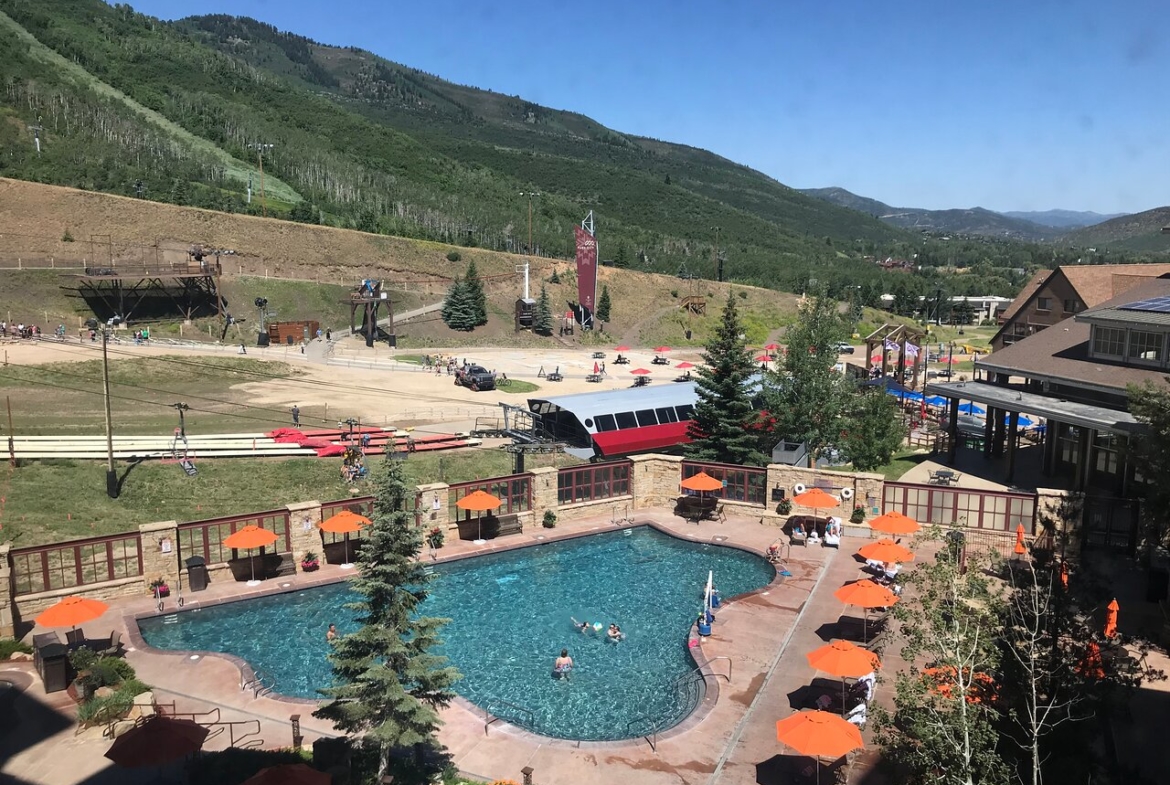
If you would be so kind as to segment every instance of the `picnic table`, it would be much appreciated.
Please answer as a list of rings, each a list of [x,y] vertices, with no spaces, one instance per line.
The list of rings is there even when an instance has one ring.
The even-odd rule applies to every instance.
[[[605,353],[601,351],[597,351],[592,353],[592,359],[605,359]]]
[[[690,495],[683,495],[677,499],[676,513],[682,516],[685,520],[696,523],[709,518],[722,518],[722,511],[718,498],[713,496],[701,497]]]
[[[590,383],[599,383],[603,380],[601,374],[596,374],[592,373],[587,375],[586,381]]]
[[[558,382],[563,381],[563,375],[558,371],[554,371],[546,375],[546,381],[553,382]]]
[[[652,381],[650,377],[646,376],[640,376],[636,378],[633,387],[639,387],[648,385]]]
[[[656,356],[652,359],[651,363],[655,365],[669,365],[669,359],[663,356]]]
[[[957,483],[962,475],[950,470],[931,470],[929,473],[929,483],[941,485],[952,485]]]
[[[619,354],[613,362],[618,365],[630,364],[630,360],[626,357],[620,354]]]
[[[693,380],[693,379],[689,371],[675,378],[673,382],[688,382]]]

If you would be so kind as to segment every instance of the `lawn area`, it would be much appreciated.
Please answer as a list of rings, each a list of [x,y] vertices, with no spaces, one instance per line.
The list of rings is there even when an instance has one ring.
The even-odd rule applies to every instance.
[[[908,471],[930,457],[928,453],[914,449],[906,449],[895,454],[889,463],[873,470],[872,473],[882,474],[888,480],[897,480]],[[850,463],[842,466],[826,467],[830,470],[841,471],[855,471]]]
[[[117,468],[124,481],[121,496],[115,501],[105,495],[105,466],[102,462],[67,460],[29,462],[14,470],[0,469],[0,494],[3,498],[0,539],[18,547],[133,530],[142,523],[170,520],[184,521],[273,509],[298,501],[331,501],[350,497],[349,487],[340,480],[339,459],[298,458],[270,459],[208,459],[197,462],[199,474],[190,479],[176,465],[151,462],[132,466],[120,462]],[[512,456],[499,449],[470,449],[444,453],[415,453],[403,463],[410,483],[457,482],[507,475],[512,471]],[[568,456],[528,455],[528,467],[578,463]],[[361,493],[369,493],[368,485],[361,485]]]
[[[516,379],[497,380],[497,389],[510,394],[529,393],[540,389],[539,386],[533,383]]]

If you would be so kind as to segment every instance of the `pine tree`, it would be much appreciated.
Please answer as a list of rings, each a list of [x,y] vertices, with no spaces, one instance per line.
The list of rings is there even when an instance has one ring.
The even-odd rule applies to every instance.
[[[449,290],[441,310],[441,317],[446,324],[453,329],[467,331],[473,330],[476,325],[476,313],[471,300],[471,294],[465,281],[456,279]]]
[[[607,323],[610,321],[611,311],[611,302],[607,285],[603,285],[602,292],[599,298],[595,315],[598,322]]]
[[[475,263],[471,261],[464,278],[464,284],[467,289],[469,302],[473,310],[474,320],[472,327],[483,325],[487,323],[486,297],[482,282],[479,277]]]
[[[688,430],[692,442],[686,448],[687,457],[697,460],[746,465],[763,464],[764,456],[758,449],[758,438],[750,428],[756,417],[747,383],[756,370],[748,352],[734,297],[729,295],[718,329],[703,354],[704,366],[698,370],[697,393],[698,398]]]
[[[844,459],[852,463],[855,470],[866,472],[875,470],[889,462],[894,454],[902,445],[905,434],[895,400],[878,387],[863,388],[859,387],[855,393],[851,405],[849,415],[843,425],[842,440],[840,446]]]
[[[549,298],[546,287],[542,284],[540,295],[537,302],[534,318],[533,328],[534,332],[544,335],[550,335],[552,331],[553,323],[552,313]]]
[[[554,267],[552,274],[548,280],[549,283],[554,284],[560,284],[560,278],[558,272]]]
[[[376,470],[374,520],[356,560],[359,569],[350,587],[361,598],[350,607],[359,613],[360,630],[337,639],[329,659],[339,685],[322,691],[331,701],[315,711],[313,716],[331,721],[339,730],[357,737],[357,743],[373,748],[379,759],[377,782],[388,772],[392,754],[398,759],[404,752],[415,770],[435,765],[443,750],[435,735],[441,721],[436,710],[446,707],[454,696],[451,687],[461,676],[444,658],[430,651],[439,643],[438,633],[446,620],[417,615],[427,595],[426,585],[430,578],[419,560],[421,537],[413,522],[414,493],[407,487],[400,462],[386,461]]]
[[[613,266],[617,268],[629,268],[629,256],[628,251],[624,242],[620,242],[617,248],[613,262]]]

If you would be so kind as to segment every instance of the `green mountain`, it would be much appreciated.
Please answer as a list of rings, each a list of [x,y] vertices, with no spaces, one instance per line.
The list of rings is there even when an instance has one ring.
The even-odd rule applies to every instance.
[[[572,227],[593,210],[603,257],[660,273],[682,271],[713,278],[716,236],[731,278],[799,291],[812,277],[837,288],[881,273],[859,261],[861,251],[914,240],[911,236],[862,214],[813,199],[747,167],[693,147],[621,134],[577,113],[551,109],[514,97],[454,84],[353,48],[325,46],[251,19],[207,15],[168,23],[98,0],[3,0],[0,30],[0,175],[229,211],[261,212],[256,144],[270,145],[263,157],[265,208],[277,217],[519,252],[527,246],[528,192],[535,192],[532,230],[538,254],[572,257]],[[34,151],[33,126],[38,126],[43,152]],[[245,203],[249,178],[257,191],[251,204]]]
[[[905,208],[893,207],[874,199],[860,196],[839,187],[802,189],[803,193],[831,203],[868,214],[890,225],[904,229],[937,234],[953,234],[1032,241],[1045,241],[1059,238],[1064,230],[981,208],[934,210],[919,208]]]
[[[1162,207],[1135,214],[1123,216],[1079,229],[1065,236],[1066,242],[1084,247],[1140,252],[1170,253],[1170,207]]]

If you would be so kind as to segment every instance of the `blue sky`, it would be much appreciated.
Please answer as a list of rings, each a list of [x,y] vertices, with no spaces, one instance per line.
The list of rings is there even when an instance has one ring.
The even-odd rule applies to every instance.
[[[521,96],[541,104],[581,112],[618,131],[704,147],[796,187],[840,186],[892,205],[933,208],[982,206],[998,210],[1069,209],[1131,213],[1170,203],[1170,37],[1165,3],[1154,0],[1036,0],[970,3],[842,0],[731,1],[702,3],[680,0],[571,3],[561,0],[378,2],[371,0],[140,0],[131,4],[142,12],[170,19],[203,12],[247,15],[325,43],[356,46],[456,82]]]

